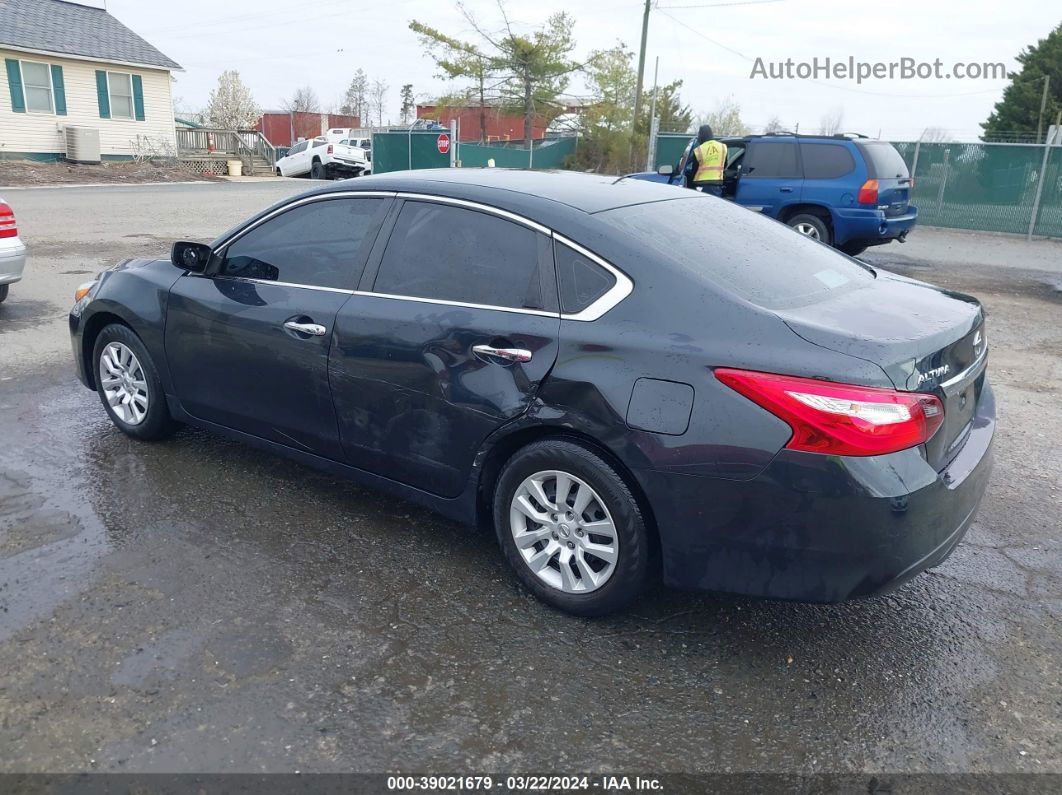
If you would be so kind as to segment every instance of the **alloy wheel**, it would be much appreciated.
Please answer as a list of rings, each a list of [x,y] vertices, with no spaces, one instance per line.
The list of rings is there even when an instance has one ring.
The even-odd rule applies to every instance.
[[[139,425],[144,419],[148,411],[150,397],[143,368],[133,351],[121,342],[109,342],[101,353],[99,361],[100,384],[108,404],[116,416],[126,425]]]
[[[813,224],[807,223],[799,223],[794,226],[795,230],[814,239],[820,239],[819,231]]]
[[[538,472],[525,479],[515,491],[510,508],[510,529],[518,552],[526,565],[541,581],[553,588],[568,593],[587,593],[603,587],[615,570],[619,554],[619,536],[607,506],[595,490],[580,478],[562,471],[550,470]]]

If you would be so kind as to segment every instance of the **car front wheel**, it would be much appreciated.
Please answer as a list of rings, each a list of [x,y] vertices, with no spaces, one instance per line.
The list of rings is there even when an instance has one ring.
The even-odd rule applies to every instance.
[[[617,611],[632,601],[645,587],[649,569],[648,540],[645,522],[635,497],[613,467],[590,449],[569,441],[553,439],[534,443],[516,453],[505,466],[496,485],[493,508],[494,524],[506,558],[523,584],[540,599],[557,608],[576,615],[597,616]]]
[[[119,324],[113,324],[104,328],[97,337],[94,347],[93,361],[97,390],[106,411],[115,426],[128,435],[141,440],[154,440],[164,438],[172,433],[176,426],[169,413],[162,384],[155,366],[147,350],[137,335],[127,327]]]

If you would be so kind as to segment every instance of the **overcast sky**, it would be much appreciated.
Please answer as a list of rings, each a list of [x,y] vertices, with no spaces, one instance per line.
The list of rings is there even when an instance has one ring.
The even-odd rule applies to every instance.
[[[832,0],[776,0],[693,8],[726,0],[658,0],[650,20],[646,82],[651,82],[654,57],[660,56],[660,80],[684,79],[683,96],[697,114],[707,111],[732,94],[748,124],[760,126],[777,114],[786,127],[815,132],[823,115],[840,107],[844,113],[843,129],[900,140],[915,137],[927,126],[949,129],[957,138],[973,138],[999,96],[1007,80],[875,80],[868,82],[749,79],[754,59],[808,61],[815,57],[888,62],[906,56],[927,62],[940,57],[948,70],[954,62],[1003,62],[1010,70],[1020,49],[1044,36],[1062,20],[1057,3],[1037,0],[925,2],[903,5]],[[188,107],[203,107],[222,69],[237,68],[262,108],[275,108],[300,85],[312,84],[325,106],[338,102],[357,67],[389,83],[390,116],[397,120],[400,85],[412,82],[418,100],[448,89],[406,25],[414,18],[452,34],[471,38],[473,34],[451,0],[317,0],[308,3],[289,0],[106,0],[109,11],[183,66],[173,93]],[[555,11],[566,10],[576,17],[577,56],[622,41],[637,49],[643,4],[637,0],[524,0],[507,4],[512,20],[531,27]],[[479,21],[489,28],[501,24],[495,0],[466,0]],[[571,93],[586,93],[580,80],[574,80]]]

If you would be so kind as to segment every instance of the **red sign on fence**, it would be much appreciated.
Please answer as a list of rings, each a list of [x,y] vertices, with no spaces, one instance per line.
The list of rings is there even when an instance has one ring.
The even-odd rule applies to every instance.
[[[450,137],[444,133],[438,136],[437,143],[438,151],[442,154],[448,153],[450,146]]]

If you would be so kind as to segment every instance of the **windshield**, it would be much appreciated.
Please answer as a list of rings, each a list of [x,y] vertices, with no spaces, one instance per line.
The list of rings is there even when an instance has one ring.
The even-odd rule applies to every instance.
[[[598,217],[651,246],[677,265],[716,284],[750,302],[769,310],[809,304],[840,293],[865,287],[873,283],[874,273],[831,248],[796,232],[785,225],[729,202],[701,196],[629,206],[599,213]]]
[[[871,178],[889,179],[909,177],[908,167],[902,157],[892,144],[885,142],[859,142],[857,145],[863,153],[867,162]]]

